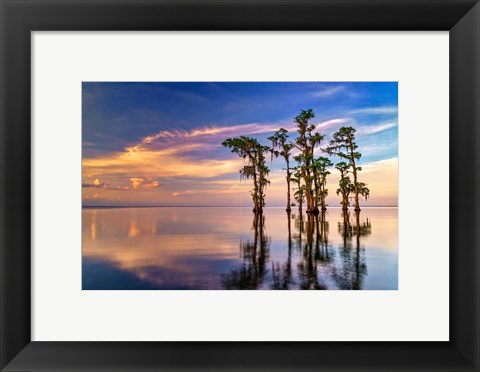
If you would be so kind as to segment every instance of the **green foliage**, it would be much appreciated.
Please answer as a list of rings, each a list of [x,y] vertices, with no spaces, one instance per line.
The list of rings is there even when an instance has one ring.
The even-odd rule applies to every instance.
[[[358,189],[358,193],[364,197],[366,201],[367,199],[368,201],[369,194],[370,196],[370,191],[368,187],[366,187],[366,184],[361,182],[358,182],[357,185]]]
[[[341,127],[335,134],[334,132],[333,138],[330,142],[329,145],[325,151],[331,155],[336,155],[347,160],[351,161],[352,157],[355,160],[359,160],[361,156],[360,152],[355,151],[358,147],[355,141],[355,136],[356,130],[352,127]]]
[[[339,188],[337,188],[336,193],[337,195],[341,195],[342,198],[341,203],[343,209],[347,209],[349,205],[349,197],[350,193],[354,192],[354,186],[349,176],[347,175],[349,171],[350,165],[344,162],[338,162],[335,167],[339,170],[341,177],[339,181]]]
[[[328,194],[327,183],[327,178],[331,173],[329,169],[334,165],[328,157],[319,156],[315,158],[315,150],[319,147],[325,136],[319,133],[311,122],[315,115],[312,109],[302,110],[294,119],[297,129],[297,137],[293,142],[289,138],[289,132],[282,127],[267,139],[271,142],[271,147],[261,145],[255,138],[241,136],[224,140],[221,144],[229,149],[247,162],[240,170],[241,179],[253,179],[254,186],[251,192],[255,212],[261,212],[265,204],[265,188],[270,183],[268,179],[269,169],[265,163],[265,155],[270,153],[271,159],[281,157],[285,160],[287,175],[287,211],[295,204],[290,202],[290,183],[295,184],[293,197],[301,210],[303,202],[307,202],[307,213],[317,213],[319,204],[322,209],[326,209],[326,198]],[[355,164],[361,157],[355,138],[355,127],[342,127],[334,134],[327,147],[320,150],[331,156],[337,156],[343,160],[334,166],[340,173],[339,186],[335,192],[342,197],[341,203],[345,210],[349,205],[350,196],[353,192],[355,199],[355,210],[359,210],[359,195],[367,200],[370,195],[370,191],[366,184],[358,181],[358,174],[363,169]],[[297,167],[290,167],[290,162],[294,148],[299,151],[292,159],[297,163]]]
[[[294,120],[297,126],[298,137],[293,144],[300,152],[293,158],[297,161],[300,172],[300,176],[304,182],[305,186],[305,194],[307,205],[307,212],[318,213],[318,204],[320,192],[321,192],[319,183],[318,174],[314,158],[314,153],[317,146],[319,146],[324,137],[324,136],[315,131],[317,127],[309,121],[315,117],[313,110],[311,109],[308,110],[301,110],[300,114]]]
[[[326,209],[326,197],[328,194],[328,189],[326,189],[327,177],[331,172],[327,169],[333,165],[329,158],[323,157],[319,157],[314,160],[314,166],[316,170],[315,174],[317,178],[316,182],[319,189],[317,195],[319,201],[322,209]]]
[[[275,132],[273,136],[267,138],[272,142],[271,154],[273,160],[273,156],[278,157],[280,156],[284,158],[286,164],[286,168],[287,176],[286,174],[287,188],[287,211],[290,211],[290,190],[291,174],[290,161],[291,151],[294,146],[292,143],[288,142],[288,132],[285,128],[281,128]]]
[[[261,213],[265,204],[265,188],[270,182],[268,179],[269,169],[265,164],[265,154],[271,150],[266,146],[263,146],[254,138],[243,136],[240,137],[230,138],[223,141],[222,144],[225,147],[230,148],[231,152],[248,161],[239,171],[241,179],[253,179],[254,187],[251,193],[254,206],[254,212]]]
[[[279,130],[275,132],[273,136],[267,138],[272,142],[272,148],[274,149],[278,149],[278,155],[284,157],[284,158],[289,157],[291,149],[294,148],[292,144],[288,142],[288,132],[285,128],[280,128]]]
[[[329,145],[324,151],[330,155],[335,155],[347,160],[348,163],[344,162],[338,163],[336,167],[340,170],[341,174],[340,186],[339,190],[343,197],[342,200],[342,204],[345,209],[348,205],[348,195],[345,200],[345,195],[349,194],[350,184],[350,180],[347,185],[346,173],[351,173],[353,176],[353,191],[355,194],[355,210],[360,211],[359,200],[359,195],[363,195],[366,200],[369,195],[369,190],[364,183],[358,182],[358,174],[362,169],[361,167],[357,167],[356,163],[361,157],[361,153],[357,151],[358,147],[355,141],[355,136],[356,130],[352,127],[341,127],[333,136],[333,140],[330,140]]]

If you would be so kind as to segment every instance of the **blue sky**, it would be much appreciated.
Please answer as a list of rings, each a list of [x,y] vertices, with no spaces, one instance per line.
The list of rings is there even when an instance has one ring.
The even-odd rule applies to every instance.
[[[354,126],[357,130],[359,150],[362,154],[361,165],[373,164],[398,158],[398,88],[396,82],[350,82],[226,83],[119,83],[85,82],[82,86],[82,111],[83,155],[84,161],[83,184],[93,186],[84,188],[84,199],[91,203],[149,203],[148,197],[157,202],[160,195],[151,196],[156,193],[174,194],[173,183],[191,186],[197,178],[199,183],[217,180],[238,180],[238,172],[224,171],[227,165],[218,162],[235,160],[227,149],[220,146],[221,140],[230,136],[243,134],[252,136],[267,144],[266,138],[280,127],[294,130],[293,118],[303,109],[313,109],[316,115],[312,123],[319,124],[320,132],[326,136],[325,146],[335,130],[343,125]],[[200,163],[208,160],[211,168],[217,167],[222,170],[200,179],[196,173],[172,173],[165,169],[146,168],[144,164],[170,161],[180,166],[182,160]],[[206,192],[195,195],[195,191],[189,186],[181,204],[186,202],[195,204],[198,197],[205,198]],[[139,193],[143,186],[134,188],[131,179],[143,179],[141,185],[158,184],[149,188],[150,196]],[[280,174],[284,165],[281,161],[274,161],[269,165],[275,174]],[[125,153],[136,151],[135,159],[144,156],[142,161],[123,159]],[[170,158],[173,148],[181,149],[181,157]],[[194,146],[193,137],[206,147]],[[116,192],[116,201],[107,199]],[[244,198],[239,198],[237,203],[245,203]],[[128,197],[126,192],[128,187],[132,191]],[[168,148],[169,156],[162,158]],[[281,203],[273,198],[272,204]],[[133,167],[128,166],[130,160]]]

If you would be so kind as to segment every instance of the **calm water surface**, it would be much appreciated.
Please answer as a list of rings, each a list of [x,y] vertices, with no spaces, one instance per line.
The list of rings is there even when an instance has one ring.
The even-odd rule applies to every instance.
[[[358,216],[352,211],[346,216],[341,209],[332,208],[317,217],[301,215],[295,210],[289,215],[281,208],[266,208],[263,217],[255,217],[250,208],[165,208],[106,208],[82,210],[82,289],[110,290],[115,289],[289,289],[398,289],[398,208],[364,208]]]

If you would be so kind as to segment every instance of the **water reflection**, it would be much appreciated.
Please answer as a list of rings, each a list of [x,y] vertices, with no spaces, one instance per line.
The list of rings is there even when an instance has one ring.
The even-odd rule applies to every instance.
[[[370,222],[367,217],[366,222],[360,221],[360,212],[355,210],[355,224],[350,223],[350,212],[344,210],[342,214],[343,222],[338,222],[338,230],[343,239],[343,243],[340,248],[339,253],[340,258],[339,261],[340,265],[335,267],[334,276],[340,289],[350,289],[355,290],[362,289],[363,279],[367,274],[367,266],[365,256],[365,248],[360,246],[361,237],[370,235],[372,231],[372,227]]]
[[[298,222],[299,230],[297,237],[297,248],[301,253],[301,258],[297,265],[298,269],[299,283],[300,289],[327,289],[326,285],[319,276],[318,265],[322,264],[324,256],[319,252],[324,251],[323,246],[329,242],[326,239],[328,231],[328,223],[325,219],[325,211],[322,211],[321,215],[307,215],[307,220],[303,223],[303,217],[301,214]],[[302,233],[306,236],[302,240]]]
[[[232,270],[227,274],[221,274],[222,286],[226,289],[258,289],[264,281],[267,272],[266,268],[266,264],[269,258],[269,244],[270,240],[265,233],[265,216],[262,214],[255,214],[253,220],[253,239],[240,242],[240,248],[241,256],[243,261],[240,267]]]
[[[315,290],[337,289],[348,290],[371,289],[398,289],[398,221],[396,208],[365,208],[360,212],[350,212],[332,208],[317,215],[287,212],[279,208],[268,209],[261,215],[254,215],[246,208],[116,208],[112,209],[83,209],[83,255],[83,289],[209,289],[252,290],[263,289],[286,290],[296,289]],[[336,231],[331,231],[332,224],[337,226]]]
[[[291,211],[287,211],[286,215],[287,221],[287,228],[288,232],[287,241],[287,253],[286,262],[282,264],[276,263],[272,261],[272,280],[271,289],[280,290],[289,290],[291,285],[293,276],[292,271],[292,245],[291,220],[292,218]]]

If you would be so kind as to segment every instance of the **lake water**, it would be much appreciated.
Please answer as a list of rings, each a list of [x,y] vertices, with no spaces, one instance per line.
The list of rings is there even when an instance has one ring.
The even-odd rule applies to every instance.
[[[394,290],[398,288],[398,208],[363,208],[358,217],[352,210],[346,216],[341,209],[332,208],[317,217],[301,215],[295,210],[289,215],[281,208],[267,208],[262,217],[255,217],[250,208],[225,208],[164,207],[160,208],[86,208],[82,210],[82,286],[84,290],[196,290],[249,289],[253,290],[284,289],[325,289],[329,290],[364,289]]]

